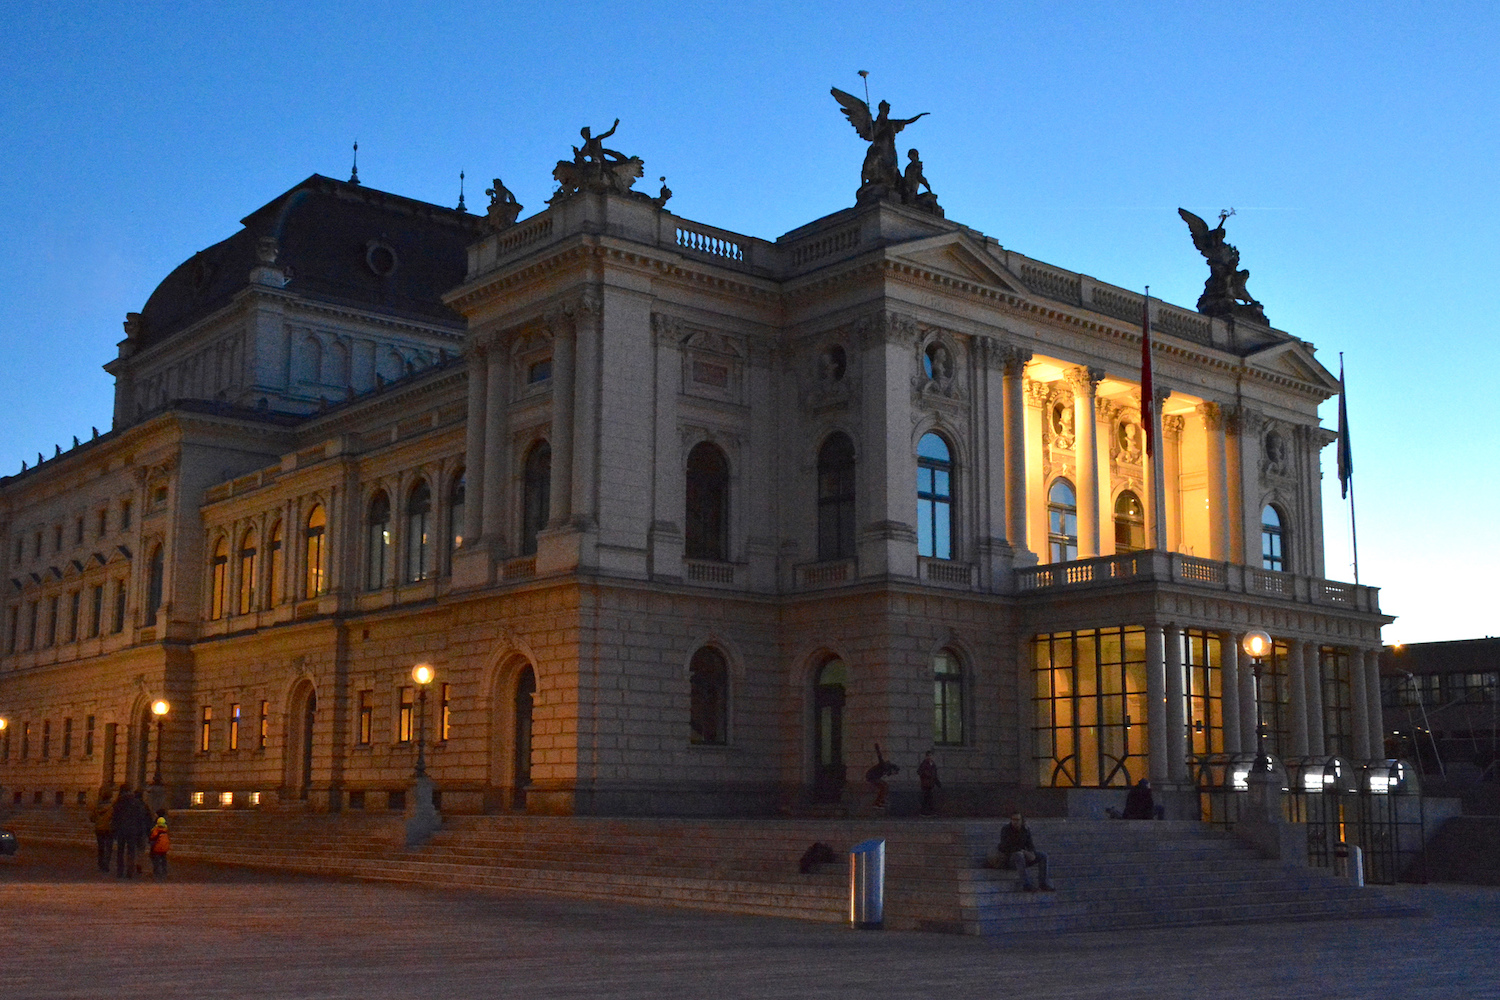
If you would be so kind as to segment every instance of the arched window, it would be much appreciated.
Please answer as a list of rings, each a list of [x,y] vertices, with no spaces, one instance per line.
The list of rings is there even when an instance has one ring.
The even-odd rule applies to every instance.
[[[1290,572],[1290,565],[1285,553],[1285,523],[1280,511],[1274,505],[1265,505],[1262,515],[1262,550],[1263,568],[1276,571]]]
[[[959,659],[950,650],[944,650],[935,654],[932,663],[933,669],[934,715],[933,743],[945,745],[962,745],[964,741],[963,677]]]
[[[450,570],[453,553],[462,547],[465,517],[466,487],[466,471],[460,468],[450,487],[448,509],[449,537],[449,549],[448,554]]]
[[[945,441],[937,434],[927,433],[920,439],[917,450],[918,460],[917,506],[918,514],[918,555],[940,559],[952,559],[952,465],[950,449]]]
[[[425,480],[419,480],[408,495],[406,529],[406,569],[408,582],[415,582],[427,579],[432,573],[432,563],[434,552],[433,540],[431,536],[431,490]]]
[[[1146,545],[1144,511],[1140,501],[1133,492],[1126,490],[1119,495],[1114,507],[1115,547],[1116,553],[1125,553],[1144,549]]]
[[[309,513],[304,534],[304,597],[309,598],[318,597],[324,593],[326,588],[325,559],[326,512],[322,504],[314,504]]]
[[[157,623],[158,613],[162,603],[164,580],[164,549],[160,544],[154,548],[150,558],[148,572],[147,599],[145,613],[145,626],[153,626]],[[77,625],[77,613],[75,604],[73,631],[76,635]]]
[[[728,561],[729,472],[727,459],[718,447],[708,442],[701,442],[692,449],[688,457],[686,475],[686,511],[685,554],[687,558],[717,561]]]
[[[728,673],[726,660],[719,651],[711,647],[703,647],[695,653],[690,664],[690,739],[693,744],[723,744],[727,742]]]
[[[237,614],[244,615],[251,613],[254,607],[255,582],[257,549],[254,529],[247,529],[241,537],[238,555],[238,565]]]
[[[282,598],[282,586],[281,575],[283,567],[282,555],[283,537],[281,520],[277,520],[273,524],[268,536],[265,572],[266,577],[265,590],[267,607],[274,607],[279,604]]]
[[[537,550],[537,534],[546,527],[550,516],[550,445],[545,441],[538,441],[529,449],[524,463],[523,478],[523,501],[521,551],[523,555],[534,555]]]
[[[1076,498],[1073,488],[1066,480],[1060,479],[1052,485],[1048,497],[1050,562],[1063,562],[1078,559],[1078,535]]]
[[[829,436],[820,449],[818,457],[818,555],[820,561],[848,559],[855,556],[855,455],[852,443],[846,434],[839,432]]]
[[[371,590],[378,590],[391,583],[391,529],[390,520],[391,508],[388,495],[381,489],[372,496],[368,509],[366,535],[366,587]]]
[[[229,548],[226,537],[220,536],[216,541],[211,560],[211,584],[210,617],[215,620],[221,619],[225,614]]]

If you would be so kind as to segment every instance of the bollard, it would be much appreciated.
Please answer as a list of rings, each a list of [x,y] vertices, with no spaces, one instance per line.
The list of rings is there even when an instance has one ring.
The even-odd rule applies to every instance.
[[[1363,865],[1363,856],[1362,847],[1352,844],[1348,849],[1348,876],[1355,887],[1363,888],[1365,884]]]
[[[885,841],[881,839],[871,839],[852,846],[850,856],[850,921],[853,928],[865,930],[883,928],[883,892],[885,868]]]

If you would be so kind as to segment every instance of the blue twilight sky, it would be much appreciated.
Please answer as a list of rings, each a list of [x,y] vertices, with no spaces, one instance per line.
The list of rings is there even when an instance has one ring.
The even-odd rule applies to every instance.
[[[1360,520],[1360,581],[1382,587],[1390,642],[1499,634],[1500,500],[1496,265],[1481,236],[1500,230],[1499,12],[1487,3],[694,3],[444,3],[434,8],[380,3],[85,4],[10,0],[0,41],[0,378],[0,469],[110,424],[112,381],[99,367],[114,355],[123,319],[177,263],[237,230],[239,219],[315,171],[345,178],[357,137],[362,181],[376,188],[452,205],[464,169],[471,209],[498,174],[532,213],[551,192],[550,169],[585,125],[623,121],[610,145],[645,158],[649,190],[666,173],[679,215],[767,239],[852,203],[864,148],[828,96],[829,85],[860,93],[859,68],[900,116],[932,112],[906,131],[949,215],[1030,256],[1191,307],[1207,272],[1175,210],[1182,205],[1207,218],[1233,205],[1229,233],[1273,324],[1313,343],[1331,370],[1346,352]],[[1339,501],[1331,447],[1324,452],[1328,577],[1352,579],[1347,506]]]

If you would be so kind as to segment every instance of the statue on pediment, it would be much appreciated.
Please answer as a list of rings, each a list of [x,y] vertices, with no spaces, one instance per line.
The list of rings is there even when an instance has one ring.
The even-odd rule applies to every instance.
[[[497,230],[507,228],[514,224],[523,208],[514,195],[498,177],[493,179],[492,186],[484,192],[491,198],[486,214],[486,220],[491,227]]]
[[[885,200],[913,206],[933,214],[943,215],[923,173],[921,162],[914,149],[909,153],[910,163],[904,175],[899,163],[895,138],[905,127],[929,114],[925,112],[908,119],[890,118],[890,104],[885,101],[878,102],[878,114],[872,116],[867,102],[835,87],[831,93],[860,137],[869,142],[861,172],[861,186],[856,196],[856,203],[863,204]],[[924,184],[928,188],[925,194],[918,193]]]
[[[613,135],[620,123],[618,118],[607,131],[596,136],[587,125],[579,131],[584,145],[573,147],[573,161],[559,160],[552,174],[560,187],[548,203],[555,203],[582,191],[632,196],[631,186],[643,175],[643,162],[639,157],[629,156],[604,146],[603,141]]]
[[[1246,288],[1249,272],[1239,268],[1240,255],[1238,249],[1225,240],[1225,221],[1235,213],[1233,209],[1221,211],[1217,227],[1210,229],[1203,219],[1180,207],[1179,214],[1188,225],[1195,246],[1208,262],[1211,271],[1196,307],[1204,315],[1237,317],[1268,325],[1262,305],[1251,297]]]

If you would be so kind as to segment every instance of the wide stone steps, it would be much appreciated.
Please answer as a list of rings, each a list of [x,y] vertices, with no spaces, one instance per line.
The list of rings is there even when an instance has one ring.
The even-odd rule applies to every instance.
[[[424,848],[406,849],[400,815],[328,815],[205,811],[176,814],[173,820],[174,854],[203,860],[372,880],[842,922],[848,919],[847,847],[875,836],[887,840],[886,917],[887,926],[998,934],[1291,919],[1324,919],[1409,913],[1373,889],[1357,890],[1319,869],[1284,869],[1234,840],[1193,822],[1119,823],[1071,820],[1032,820],[1037,843],[1049,854],[1056,893],[1019,893],[1015,873],[983,867],[1005,824],[997,821],[725,820],[570,818],[514,816],[450,817]],[[92,832],[81,812],[66,810],[20,811],[5,821],[25,838],[93,844]],[[838,860],[807,876],[796,868],[802,853],[815,839],[832,845]]]

